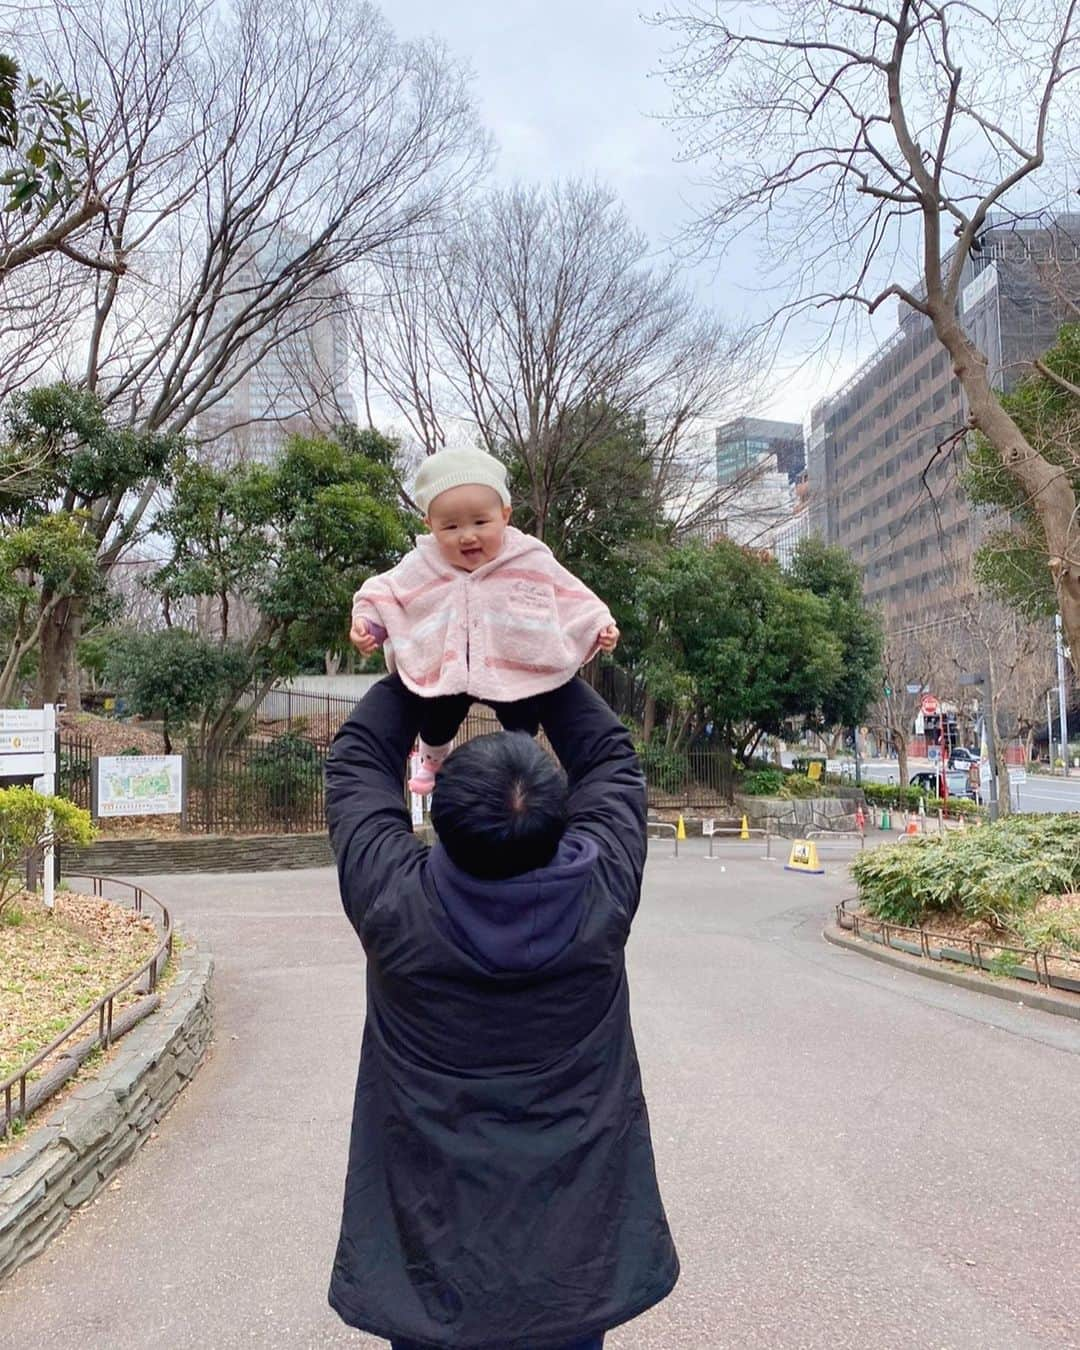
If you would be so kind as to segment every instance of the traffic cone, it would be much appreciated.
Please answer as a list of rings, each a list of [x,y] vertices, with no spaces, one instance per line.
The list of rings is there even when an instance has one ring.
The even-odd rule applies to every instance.
[[[680,812],[677,825],[676,838],[680,843],[686,841],[687,837],[684,819]]]
[[[861,833],[865,831],[866,817],[861,805],[858,805],[855,816],[857,830]]]
[[[906,835],[911,836],[917,835],[919,831],[918,821],[916,815],[911,815],[908,820],[905,832]]]
[[[740,837],[741,840],[749,840],[750,836],[747,815],[744,813],[741,820]]]
[[[881,831],[891,831],[892,827],[891,816],[889,809],[883,806],[879,827]]]

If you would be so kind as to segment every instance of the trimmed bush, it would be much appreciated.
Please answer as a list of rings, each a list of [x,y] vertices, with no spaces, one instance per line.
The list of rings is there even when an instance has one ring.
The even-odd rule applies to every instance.
[[[937,912],[951,912],[1009,927],[1044,895],[1060,895],[1080,889],[1080,815],[1013,816],[968,833],[957,832],[913,838],[906,843],[861,854],[851,866],[863,905],[873,916],[916,927]]]
[[[918,809],[919,801],[926,797],[918,787],[889,784],[864,783],[863,790],[868,804],[907,811],[914,811]]]
[[[309,806],[318,788],[323,768],[322,756],[310,741],[291,733],[286,733],[260,749],[252,756],[249,768],[251,779],[270,811],[276,816],[287,817],[291,812],[304,810]]]
[[[775,767],[768,767],[749,771],[744,774],[739,785],[739,790],[746,795],[773,797],[780,795],[785,785],[786,776],[782,770]]]

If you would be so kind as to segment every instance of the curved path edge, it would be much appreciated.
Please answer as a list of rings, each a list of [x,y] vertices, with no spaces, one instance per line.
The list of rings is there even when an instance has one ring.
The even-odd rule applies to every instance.
[[[185,936],[176,977],[164,992],[161,1007],[125,1035],[100,1075],[77,1086],[51,1115],[11,1152],[0,1157],[0,1281],[44,1249],[69,1220],[74,1210],[91,1199],[139,1148],[201,1065],[214,1030],[211,996],[213,957]]]
[[[831,944],[877,961],[932,979],[1027,1007],[1080,1020],[1080,1000],[1046,991],[997,981],[990,977],[971,974],[915,956],[882,947],[851,936],[834,923],[823,928],[822,937]]]

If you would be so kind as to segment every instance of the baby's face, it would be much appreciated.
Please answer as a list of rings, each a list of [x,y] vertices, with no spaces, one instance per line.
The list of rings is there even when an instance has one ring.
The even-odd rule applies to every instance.
[[[483,485],[466,484],[444,491],[431,502],[426,520],[444,558],[452,565],[470,572],[495,558],[501,551],[511,512],[494,489]]]

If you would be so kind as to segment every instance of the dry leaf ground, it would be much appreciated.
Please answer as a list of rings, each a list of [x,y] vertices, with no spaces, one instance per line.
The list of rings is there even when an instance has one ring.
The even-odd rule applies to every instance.
[[[151,956],[160,939],[152,920],[105,899],[58,890],[53,916],[47,913],[39,896],[22,893],[0,916],[0,1081],[10,1075],[104,994]],[[131,989],[119,1000],[121,1006],[138,995]]]

